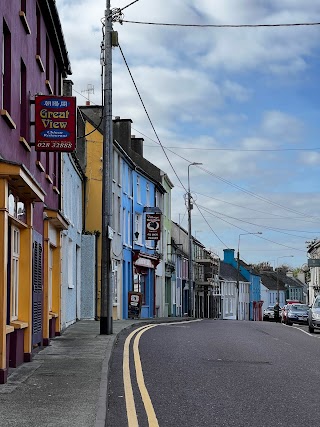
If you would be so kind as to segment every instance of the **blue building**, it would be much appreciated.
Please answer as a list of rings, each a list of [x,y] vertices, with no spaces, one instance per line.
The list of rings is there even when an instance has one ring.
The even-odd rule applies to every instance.
[[[251,269],[249,265],[240,260],[239,270],[241,275],[250,283],[250,312],[249,316],[250,320],[262,320],[262,307],[263,301],[261,301],[260,275],[256,273]],[[237,260],[234,255],[234,249],[224,249],[224,262],[231,265],[236,268],[238,268],[238,264]]]
[[[122,292],[123,318],[128,318],[128,293],[132,291],[142,293],[142,299],[141,318],[153,318],[156,314],[156,290],[155,271],[160,259],[158,252],[157,241],[147,240],[145,232],[146,224],[146,213],[160,212],[157,194],[166,192],[161,184],[161,170],[143,157],[143,139],[131,135],[131,120],[116,117],[113,123],[114,146],[122,152],[122,199],[121,203],[123,224],[122,229],[123,247],[122,258],[123,262],[122,271]]]

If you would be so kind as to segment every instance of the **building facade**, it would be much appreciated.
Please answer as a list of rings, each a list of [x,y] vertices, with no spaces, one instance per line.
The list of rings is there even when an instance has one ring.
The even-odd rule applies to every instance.
[[[6,382],[9,367],[15,367],[25,361],[31,361],[34,347],[49,343],[50,338],[60,333],[61,325],[61,264],[61,231],[68,229],[68,223],[61,213],[61,154],[55,153],[35,151],[34,106],[35,96],[40,93],[47,95],[62,95],[63,79],[72,73],[55,2],[47,0],[41,1],[32,0],[25,2],[0,2],[1,47],[0,66],[2,70],[0,102],[0,220],[1,233],[0,246],[1,257],[0,276],[0,383]]]

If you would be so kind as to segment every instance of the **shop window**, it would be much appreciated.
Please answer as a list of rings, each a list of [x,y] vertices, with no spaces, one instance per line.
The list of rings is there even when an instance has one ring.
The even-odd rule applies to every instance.
[[[112,298],[113,304],[117,304],[118,302],[118,266],[117,262],[114,262],[113,269],[113,281]]]
[[[136,292],[140,292],[142,295],[142,304],[145,304],[146,298],[146,275],[145,275],[137,273],[135,274],[134,275],[134,291]]]
[[[18,305],[19,283],[19,269],[20,247],[20,231],[17,227],[12,227],[11,240],[11,305],[10,310],[11,316],[11,320],[18,320]]]

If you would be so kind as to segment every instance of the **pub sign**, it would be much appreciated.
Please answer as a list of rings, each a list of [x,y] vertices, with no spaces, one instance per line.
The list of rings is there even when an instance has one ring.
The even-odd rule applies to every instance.
[[[152,214],[148,214],[147,212],[146,217],[146,240],[160,240],[161,234],[161,214],[154,213]]]
[[[71,152],[75,150],[76,146],[76,97],[67,97],[47,95],[39,95],[35,97],[35,151],[42,151],[65,152]]]

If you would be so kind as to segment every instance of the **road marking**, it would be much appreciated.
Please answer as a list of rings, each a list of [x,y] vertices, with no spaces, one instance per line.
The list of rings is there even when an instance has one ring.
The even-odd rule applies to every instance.
[[[283,324],[285,326],[291,328],[296,329],[306,334],[311,337],[319,339],[320,337],[320,336],[317,336],[306,331],[297,326],[295,326],[291,325],[291,326]]]
[[[146,412],[148,418],[149,426],[152,427],[159,427],[158,421],[151,400],[150,396],[145,385],[142,367],[139,350],[139,343],[141,335],[150,329],[155,327],[159,325],[150,325],[138,333],[135,338],[133,348],[137,382],[138,384],[141,396]]]
[[[130,361],[129,357],[130,351],[130,342],[133,336],[140,330],[145,328],[147,326],[143,326],[133,331],[127,338],[124,345],[123,358],[123,376],[124,390],[126,406],[128,423],[128,427],[139,427],[137,416],[135,404],[134,399],[131,379],[130,372]]]
[[[127,413],[128,427],[139,427],[139,426],[134,397],[130,372],[130,343],[133,336],[137,334],[134,341],[133,347],[135,368],[137,381],[142,400],[144,405],[149,422],[149,427],[159,427],[158,421],[147,389],[145,384],[139,350],[139,343],[141,335],[148,330],[157,326],[169,326],[174,324],[174,322],[170,322],[168,323],[145,325],[136,329],[128,335],[124,344],[123,357],[123,375],[124,391]],[[189,323],[199,321],[202,319],[198,319],[196,320],[179,322],[179,324],[184,323]]]

